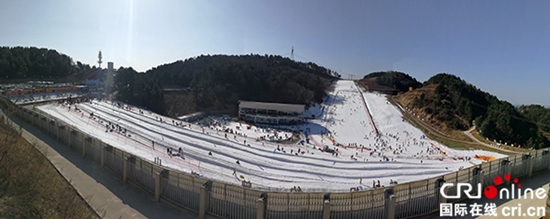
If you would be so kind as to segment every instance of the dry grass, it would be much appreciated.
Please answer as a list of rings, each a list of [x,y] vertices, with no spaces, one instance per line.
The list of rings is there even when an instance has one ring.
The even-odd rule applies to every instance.
[[[427,137],[431,139],[441,143],[451,148],[462,150],[485,150],[507,155],[512,155],[516,153],[510,153],[499,150],[476,143],[472,142],[468,142],[457,140],[451,137],[442,136],[433,132],[428,131],[424,125],[420,125],[414,120],[406,116],[405,115],[405,120],[409,122],[409,123],[423,131]]]
[[[508,155],[514,154],[495,149],[495,148],[485,146],[478,143],[469,138],[462,132],[457,130],[450,132],[442,132],[434,127],[431,127],[431,125],[422,124],[417,121],[417,118],[410,118],[411,115],[403,111],[404,119],[408,121],[409,123],[423,131],[426,135],[429,138],[439,142],[452,148],[464,150],[477,150],[475,149],[490,151]],[[394,103],[392,98],[389,98],[390,102]]]
[[[99,218],[99,217],[55,168],[41,153],[21,137],[16,132],[0,122],[0,218]]]
[[[530,151],[530,149],[529,149],[514,147],[502,144],[502,148],[508,150],[520,153],[525,153]],[[496,143],[488,140],[487,140],[481,136],[477,130],[474,130],[470,133],[472,133],[472,137],[473,136],[479,140],[487,144],[491,144],[493,145]]]

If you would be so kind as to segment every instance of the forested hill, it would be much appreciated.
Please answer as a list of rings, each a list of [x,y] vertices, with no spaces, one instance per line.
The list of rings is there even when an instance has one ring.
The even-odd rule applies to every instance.
[[[475,87],[456,76],[443,73],[434,76],[424,83],[422,88],[399,95],[396,99],[406,107],[412,110],[421,118],[429,120],[430,122],[446,128],[465,130],[471,127],[473,120],[481,135],[490,139],[495,139],[509,144],[520,145],[524,147],[537,148],[548,147],[550,142],[540,133],[536,124],[524,117],[513,105]]]
[[[59,53],[55,50],[43,48],[29,47],[0,47],[0,80],[9,81],[20,79],[25,79],[29,80],[38,79],[61,79],[66,81],[71,79],[76,80],[80,79],[83,73],[90,71],[91,67],[89,65],[78,62],[74,63],[71,57],[64,54]]]
[[[338,73],[312,63],[306,63],[296,62],[280,56],[266,55],[243,55],[239,56],[219,55],[202,56],[159,66],[146,72],[147,75],[156,79],[165,87],[189,88],[193,96],[193,100],[196,105],[196,110],[213,109],[222,109],[235,108],[238,100],[243,100],[303,104],[321,102],[331,81],[339,77]]]
[[[536,105],[532,104],[534,105],[523,105],[519,107],[519,112],[528,119],[536,123],[540,128],[542,130],[545,132],[550,133],[550,108],[546,108],[540,105]]]
[[[394,71],[388,71],[384,72],[374,72],[367,75],[362,79],[357,82],[370,91],[375,91],[392,94],[396,94],[399,92],[403,92],[407,91],[411,88],[415,89],[421,87],[423,83],[421,83],[414,78],[409,75],[402,72]]]

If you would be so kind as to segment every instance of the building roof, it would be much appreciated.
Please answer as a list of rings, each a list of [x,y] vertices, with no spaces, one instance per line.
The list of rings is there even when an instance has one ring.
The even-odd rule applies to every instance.
[[[241,108],[265,109],[270,110],[284,111],[301,112],[305,111],[305,105],[299,104],[293,104],[273,103],[262,102],[244,101],[240,101],[239,106]]]

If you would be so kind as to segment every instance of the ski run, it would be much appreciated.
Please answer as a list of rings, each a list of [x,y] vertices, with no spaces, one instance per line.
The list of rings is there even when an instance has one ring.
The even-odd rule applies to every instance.
[[[454,150],[425,137],[421,131],[404,120],[398,108],[387,101],[385,95],[361,91],[352,80],[338,80],[333,85],[333,89],[322,104],[315,105],[306,110],[305,117],[315,116],[302,125],[269,128],[228,121],[218,118],[209,126],[193,124],[155,114],[149,111],[121,103],[95,100],[72,104],[66,103],[39,105],[37,109],[73,126],[82,131],[103,141],[108,144],[152,162],[159,157],[163,166],[189,173],[195,173],[202,177],[240,186],[243,180],[250,181],[253,188],[274,191],[289,191],[295,187],[302,191],[337,192],[348,191],[352,188],[367,189],[429,178],[453,172],[483,162],[473,157],[477,155],[500,158],[506,155],[483,151]],[[303,140],[291,143],[278,143],[268,140],[289,138],[294,133],[288,130],[294,130]],[[328,149],[325,153],[319,149]]]

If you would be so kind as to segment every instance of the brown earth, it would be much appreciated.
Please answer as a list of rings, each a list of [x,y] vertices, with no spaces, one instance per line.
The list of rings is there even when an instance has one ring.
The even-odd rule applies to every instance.
[[[0,218],[100,218],[94,211],[48,160],[32,145],[20,136],[19,133],[1,123],[0,130]]]

